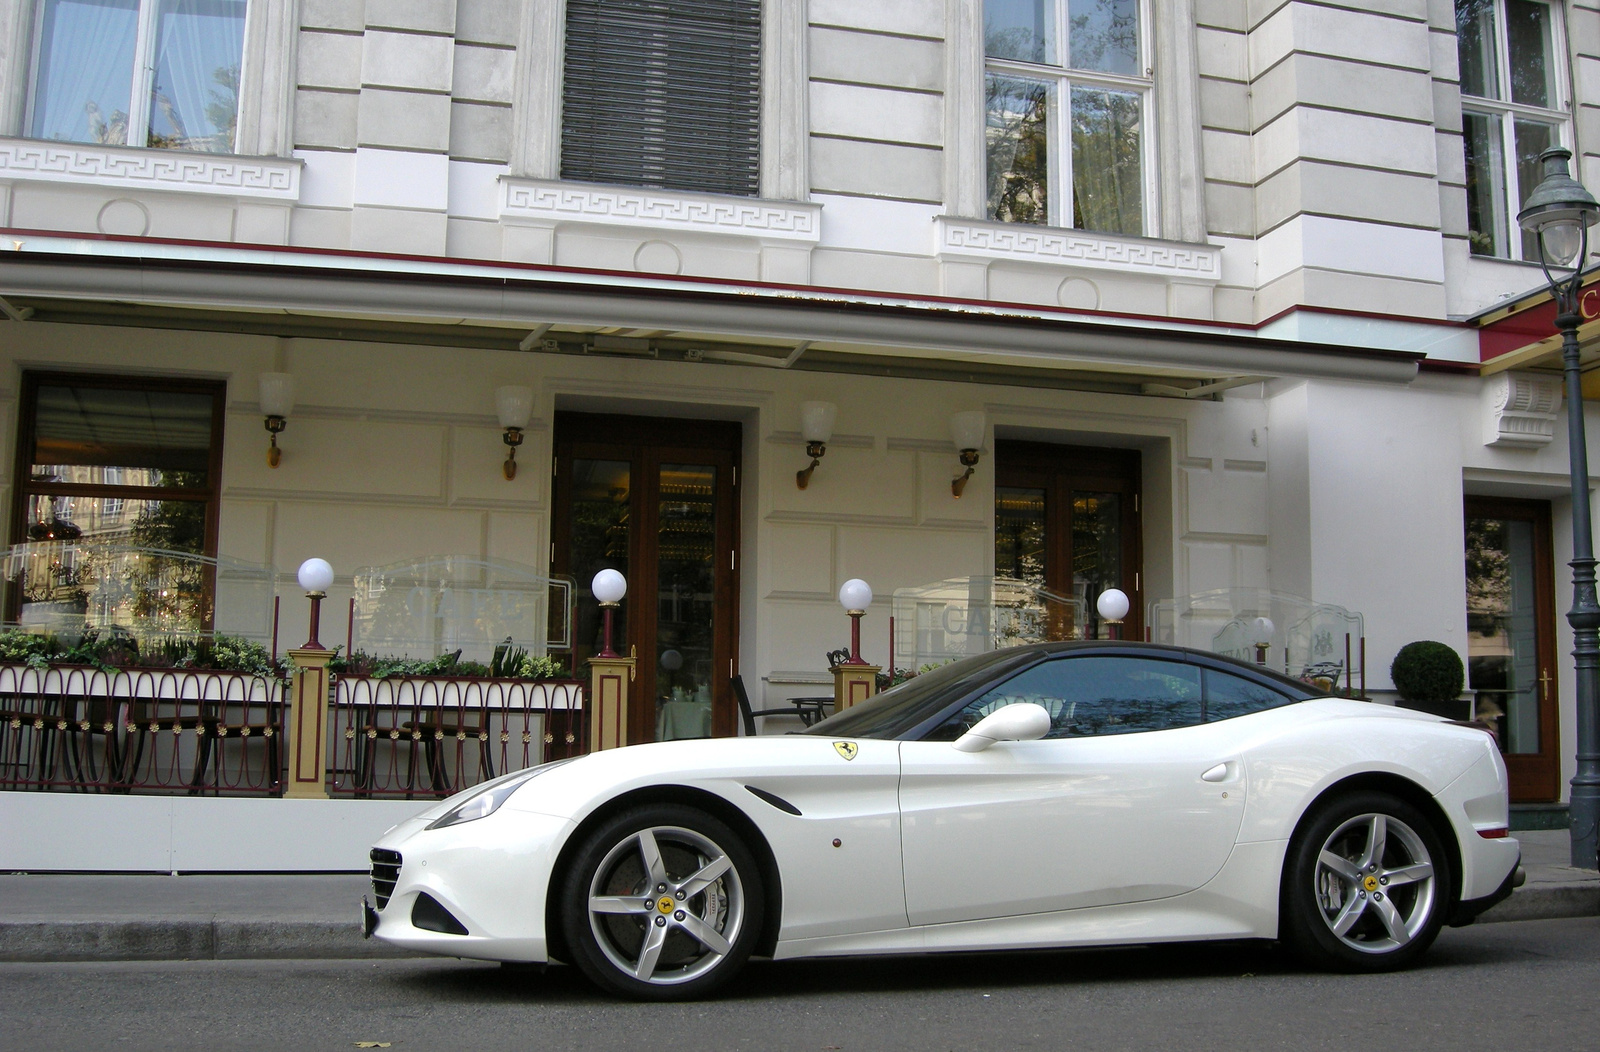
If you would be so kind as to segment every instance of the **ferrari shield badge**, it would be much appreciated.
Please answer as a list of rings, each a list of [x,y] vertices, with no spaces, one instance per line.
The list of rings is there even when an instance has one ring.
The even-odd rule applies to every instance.
[[[847,761],[853,760],[857,755],[859,750],[856,743],[847,741],[835,741],[833,746],[840,756]]]

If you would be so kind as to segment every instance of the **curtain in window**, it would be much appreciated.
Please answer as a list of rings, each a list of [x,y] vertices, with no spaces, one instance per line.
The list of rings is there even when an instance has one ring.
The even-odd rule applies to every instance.
[[[1143,214],[1140,136],[1140,97],[1130,93],[1074,87],[1071,92],[1073,191],[1073,227],[1087,230],[1134,235],[1143,234]]]
[[[149,146],[224,153],[232,151],[236,124],[245,9],[245,0],[160,0],[157,19],[154,76],[151,89]]]
[[[125,145],[138,17],[138,0],[44,0],[35,85],[35,99],[31,135],[36,138]]]

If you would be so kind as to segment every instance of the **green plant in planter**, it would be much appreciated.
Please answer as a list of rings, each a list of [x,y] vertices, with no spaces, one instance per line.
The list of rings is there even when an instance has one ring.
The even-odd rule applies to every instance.
[[[1391,666],[1391,678],[1403,699],[1432,704],[1439,704],[1457,700],[1465,686],[1464,670],[1460,657],[1452,647],[1436,641],[1415,641],[1402,646]]]

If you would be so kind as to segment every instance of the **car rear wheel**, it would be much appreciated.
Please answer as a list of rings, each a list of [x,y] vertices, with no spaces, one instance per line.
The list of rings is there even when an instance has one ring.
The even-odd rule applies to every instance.
[[[1422,955],[1436,938],[1448,909],[1452,884],[1448,858],[1429,818],[1407,802],[1386,793],[1366,791],[1344,795],[1319,808],[1291,843],[1284,876],[1281,929],[1284,940],[1308,963],[1348,971],[1382,971],[1403,967]]]
[[[575,964],[596,984],[614,993],[643,1000],[679,1000],[704,996],[727,981],[747,961],[758,936],[763,910],[763,891],[755,860],[740,838],[719,819],[691,807],[660,805],[627,811],[605,822],[585,839],[565,877],[560,901],[562,930]]]

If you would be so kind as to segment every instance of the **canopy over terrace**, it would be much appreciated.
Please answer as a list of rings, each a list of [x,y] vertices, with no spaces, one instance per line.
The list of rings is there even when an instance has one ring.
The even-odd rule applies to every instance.
[[[1513,369],[1522,369],[1559,375],[1563,370],[1561,355],[1561,334],[1555,327],[1556,306],[1547,286],[1542,283],[1537,290],[1503,301],[1468,319],[1467,323],[1479,329],[1481,374],[1486,376]],[[1600,398],[1600,269],[1586,275],[1582,283],[1579,301],[1581,321],[1578,331],[1580,346],[1583,396],[1586,400]]]
[[[441,259],[102,237],[23,236],[13,231],[8,251],[0,252],[0,304],[10,318],[580,354],[634,355],[688,362],[1065,388],[1189,398],[1212,396],[1230,387],[1280,376],[1406,383],[1415,377],[1420,353],[1266,337],[1255,328],[1034,306],[509,263],[467,263]]]

